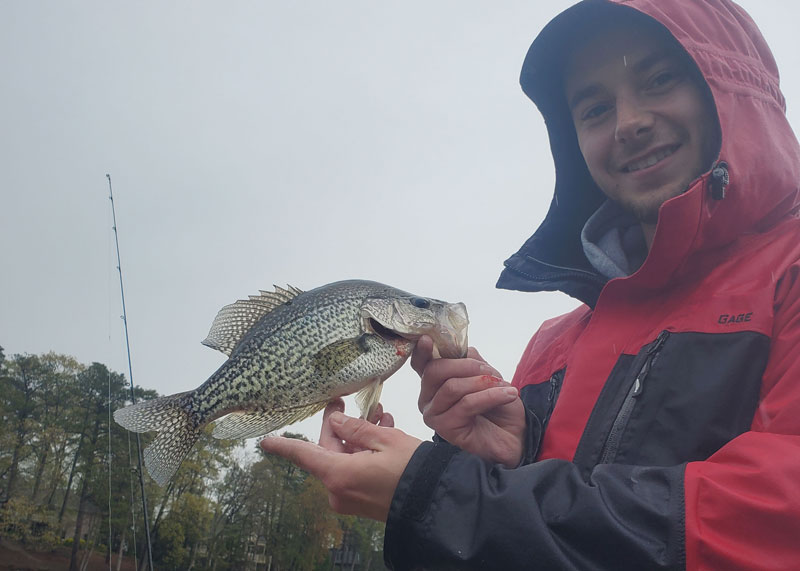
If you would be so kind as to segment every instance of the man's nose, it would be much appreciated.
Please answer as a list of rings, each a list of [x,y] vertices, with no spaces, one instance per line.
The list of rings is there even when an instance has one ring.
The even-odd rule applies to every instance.
[[[631,143],[648,136],[651,134],[654,122],[654,116],[652,112],[646,108],[638,101],[636,97],[625,96],[617,98],[616,105],[616,120],[615,141],[622,143]]]

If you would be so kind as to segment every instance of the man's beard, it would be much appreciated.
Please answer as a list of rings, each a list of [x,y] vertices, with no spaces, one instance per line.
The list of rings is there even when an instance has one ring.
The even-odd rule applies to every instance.
[[[688,190],[697,177],[693,177],[692,179],[666,188],[660,188],[651,194],[645,193],[640,200],[629,200],[616,201],[620,206],[635,217],[640,223],[644,224],[655,225],[658,221],[659,210],[662,204],[668,200],[682,194]]]

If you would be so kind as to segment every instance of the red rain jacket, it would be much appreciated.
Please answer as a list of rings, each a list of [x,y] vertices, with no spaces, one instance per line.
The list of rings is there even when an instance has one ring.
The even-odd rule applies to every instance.
[[[727,0],[634,0],[615,2],[587,0],[559,15],[537,37],[522,68],[521,85],[545,116],[556,166],[556,197],[542,226],[508,262],[497,286],[526,291],[561,290],[585,302],[578,310],[544,323],[531,340],[513,377],[528,413],[528,447],[523,465],[511,471],[492,465],[440,441],[422,445],[409,464],[397,488],[386,527],[385,559],[392,568],[571,569],[800,569],[800,223],[798,219],[800,148],[786,118],[775,62],[756,26],[743,10]],[[642,267],[630,277],[608,281],[592,269],[581,248],[579,231],[603,199],[586,170],[560,93],[553,89],[571,36],[624,10],[635,10],[659,21],[691,56],[708,84],[717,109],[722,140],[717,163],[684,193],[662,205],[652,249]]]

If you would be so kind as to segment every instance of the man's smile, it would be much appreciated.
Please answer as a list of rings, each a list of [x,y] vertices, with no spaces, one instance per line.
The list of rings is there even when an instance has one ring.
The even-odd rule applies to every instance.
[[[681,145],[677,144],[660,147],[660,148],[653,150],[642,156],[637,157],[623,165],[620,171],[630,173],[654,166],[661,161],[676,152]]]

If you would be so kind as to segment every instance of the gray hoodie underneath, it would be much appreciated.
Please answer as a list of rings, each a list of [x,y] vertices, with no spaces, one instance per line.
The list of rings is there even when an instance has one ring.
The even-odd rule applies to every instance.
[[[606,200],[587,221],[581,233],[581,239],[586,257],[595,269],[602,275],[610,279],[625,277],[631,275],[643,264],[648,252],[640,222],[631,214],[611,200]]]

